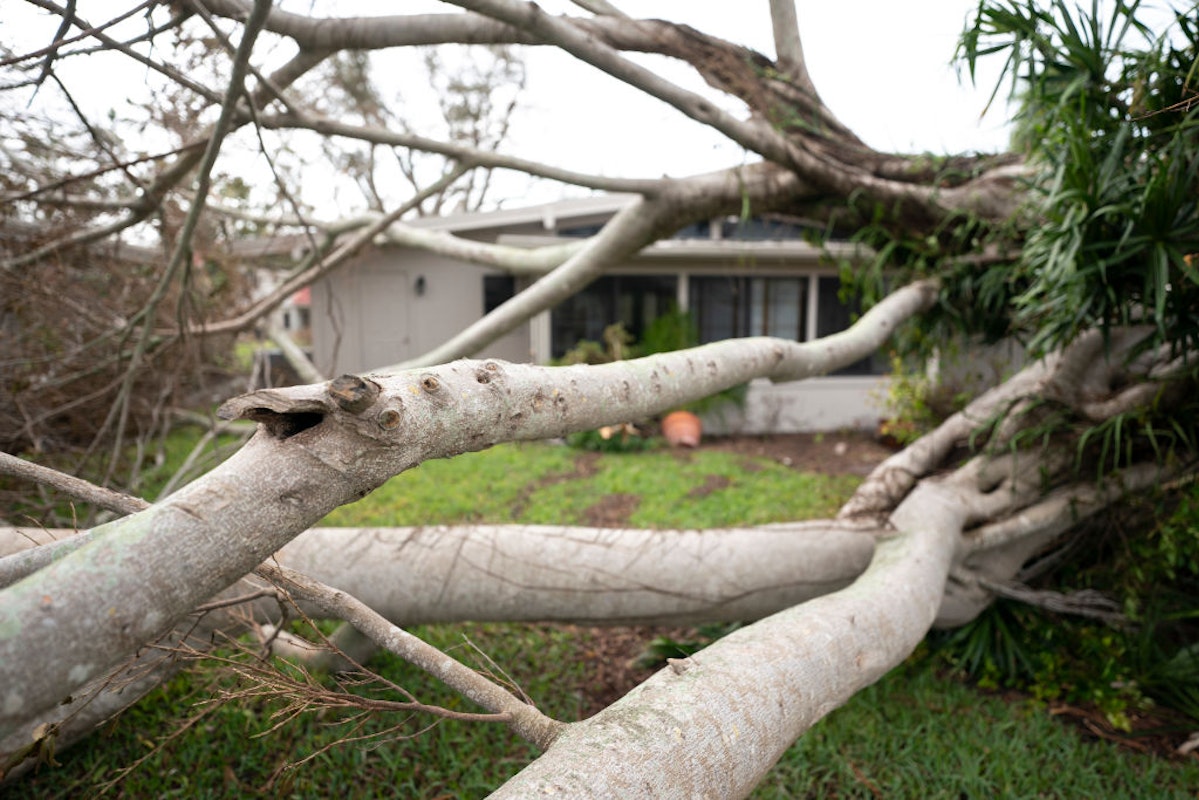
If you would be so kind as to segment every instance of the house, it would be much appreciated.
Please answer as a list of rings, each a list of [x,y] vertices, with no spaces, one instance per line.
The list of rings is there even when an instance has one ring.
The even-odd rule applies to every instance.
[[[548,363],[583,339],[599,340],[606,325],[620,320],[634,336],[640,336],[654,318],[675,308],[691,312],[703,342],[748,335],[772,335],[805,342],[846,328],[855,310],[840,300],[837,269],[819,249],[805,241],[798,226],[763,220],[723,219],[689,227],[668,240],[657,242],[608,272],[555,309],[539,315],[475,355],[524,362]],[[324,374],[358,372],[416,357],[441,343],[533,281],[413,248],[376,244],[312,287],[310,310],[314,362]],[[709,423],[726,432],[755,433],[874,428],[881,413],[879,398],[885,388],[885,358],[874,357],[832,375],[792,384],[752,383],[742,408],[728,408]],[[418,220],[409,224],[471,240],[523,247],[559,243],[592,234],[634,197],[625,195],[602,195],[523,208]]]

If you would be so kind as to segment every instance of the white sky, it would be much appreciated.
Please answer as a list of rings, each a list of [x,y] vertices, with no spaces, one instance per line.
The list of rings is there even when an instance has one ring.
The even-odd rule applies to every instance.
[[[960,32],[978,0],[924,0],[919,3],[898,3],[891,0],[797,0],[797,10],[810,73],[824,100],[845,123],[874,148],[902,152],[994,151],[1004,149],[1009,135],[1002,106],[980,119],[993,85],[993,78],[982,79],[979,89],[961,85],[951,62]],[[671,108],[551,48],[527,48],[528,87],[504,151],[576,170],[625,177],[650,177],[704,172],[756,159],[731,142]],[[714,0],[615,0],[630,15],[674,20],[774,56],[767,0],[720,2]],[[79,95],[99,117],[137,93],[138,85],[148,79],[144,68],[125,64],[119,73],[76,59],[75,66],[89,72],[90,87]],[[431,0],[410,0],[396,4],[348,0],[300,0],[282,5],[300,13],[404,13],[455,9]],[[550,200],[585,190],[533,184],[525,177],[507,177],[490,196],[509,207]],[[706,85],[687,67],[660,57],[631,56],[688,88],[705,93]],[[18,21],[8,11],[29,13],[10,0],[0,26],[29,33],[31,47],[46,43],[56,23],[42,15],[40,26]],[[134,0],[92,0],[80,8],[92,24],[104,21],[107,10],[128,8]],[[328,191],[304,176],[310,199],[336,197],[349,204],[352,193]],[[396,89],[409,103],[420,100],[420,81],[397,81]],[[549,12],[579,11],[565,0],[543,0]],[[419,70],[382,70],[381,74],[420,75]],[[729,109],[741,113],[734,100]]]

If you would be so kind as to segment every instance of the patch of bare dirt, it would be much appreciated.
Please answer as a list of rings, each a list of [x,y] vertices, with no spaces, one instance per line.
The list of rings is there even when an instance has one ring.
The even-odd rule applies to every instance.
[[[511,508],[512,519],[518,519],[527,505],[531,494],[538,489],[566,481],[590,477],[596,474],[598,470],[598,464],[601,454],[596,452],[580,452],[575,458],[572,471],[550,474],[525,487],[518,496]]]
[[[640,504],[640,497],[636,495],[620,493],[614,493],[601,496],[598,501],[583,511],[583,523],[588,526],[613,528],[626,527],[630,517]]]
[[[1195,721],[1185,715],[1167,708],[1153,707],[1142,711],[1132,710],[1127,712],[1130,730],[1126,731],[1115,728],[1102,711],[1093,707],[1082,707],[1059,703],[1050,706],[1049,713],[1077,728],[1085,739],[1110,741],[1126,749],[1174,760],[1199,760],[1199,732]]]
[[[651,641],[658,636],[666,636],[679,640],[694,638],[694,631],[686,628],[663,628],[646,626],[630,627],[584,627],[566,625],[579,646],[578,657],[587,668],[586,677],[576,690],[582,701],[581,717],[585,718],[594,715],[623,696],[654,673],[655,669],[644,667],[637,663]]]
[[[688,496],[694,498],[699,498],[704,497],[731,485],[732,481],[727,476],[717,475],[707,475],[703,484],[689,491]],[[747,467],[747,471],[754,471],[748,467],[756,465],[750,464]]]

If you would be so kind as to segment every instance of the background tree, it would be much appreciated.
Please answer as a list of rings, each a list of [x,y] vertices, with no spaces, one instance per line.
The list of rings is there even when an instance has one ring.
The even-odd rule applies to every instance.
[[[905,658],[933,625],[966,624],[1000,595],[1029,597],[1026,564],[1127,494],[1185,478],[1194,470],[1193,254],[1199,251],[1192,74],[1197,52],[1192,7],[1179,6],[1155,29],[1138,20],[1139,4],[1113,3],[1108,11],[997,2],[983,5],[962,40],[968,66],[987,53],[1004,53],[1022,104],[1022,153],[935,158],[881,153],[866,146],[823,105],[806,69],[792,6],[774,2],[776,61],[680,24],[631,18],[603,2],[578,3],[587,13],[557,16],[507,0],[460,0],[457,14],[325,19],[239,0],[139,7],[145,30],[117,38],[66,8],[36,0],[59,21],[50,46],[11,52],[13,97],[42,96],[70,60],[123,54],[186,92],[188,135],[152,160],[106,155],[102,168],[64,169],[65,155],[46,149],[45,166],[25,166],[8,208],[18,222],[53,204],[78,209],[123,197],[104,214],[7,253],[4,279],[48,269],[60,255],[162,226],[166,253],[133,317],[105,318],[117,342],[121,395],[102,429],[126,433],[133,383],[153,380],[153,357],[173,340],[204,340],[245,330],[290,292],[324,274],[377,234],[545,277],[425,357],[381,374],[245,395],[222,405],[222,416],[258,422],[256,436],[229,461],[153,506],[111,497],[5,457],[6,469],[85,495],[129,516],[5,559],[0,628],[0,733],[15,765],[54,738],[80,734],[95,718],[74,714],[138,648],[165,635],[187,641],[187,615],[255,570],[279,588],[233,588],[234,597],[287,597],[351,624],[369,640],[426,666],[546,753],[496,794],[523,797],[551,788],[575,796],[742,796],[810,724]],[[505,617],[594,618],[610,593],[613,618],[695,619],[749,596],[761,602],[737,614],[761,619],[661,672],[593,719],[564,726],[433,652],[395,626],[420,618],[420,608],[391,609],[373,593],[408,567],[385,556],[414,532],[393,531],[363,563],[382,564],[382,574],[351,569],[313,526],[328,511],[422,461],[512,440],[547,437],[658,412],[759,376],[789,381],[835,369],[870,354],[917,316],[919,337],[931,344],[947,331],[1026,340],[1033,356],[1024,370],[972,402],[872,473],[835,520],[671,539],[670,556],[692,564],[719,540],[730,552],[679,592],[666,568],[644,579],[628,566],[654,552],[661,534],[631,531],[617,546],[587,530],[454,529],[420,571],[447,585],[467,575],[461,592],[438,591],[430,616],[459,619],[502,607]],[[801,216],[873,245],[878,259],[856,276],[874,307],[848,331],[810,344],[750,338],[596,367],[548,368],[457,360],[559,302],[615,263],[686,224],[748,210]],[[467,142],[426,137],[364,119],[333,119],[288,87],[330,57],[361,71],[361,52],[451,43],[554,47],[725,135],[758,159],[737,168],[683,178],[610,178],[512,157]],[[212,175],[239,142],[267,156],[278,131],[353,139],[363,147],[411,148],[450,158],[455,165],[408,199],[389,200],[367,181],[370,215],[326,223],[313,222],[278,168],[273,177],[286,205],[275,224],[303,227],[315,245],[268,298],[205,316],[182,298],[172,319],[156,318],[170,297],[193,297],[194,251],[212,217]],[[587,188],[633,192],[640,198],[577,248],[520,253],[439,236],[420,239],[401,219],[470,170],[501,168]],[[749,113],[734,113],[627,57],[634,51],[677,59]],[[229,66],[218,89],[179,67],[192,52]],[[503,573],[458,570],[471,547],[509,564]],[[784,591],[763,562],[794,569]],[[838,592],[805,576],[854,580]],[[258,565],[278,550],[283,568]],[[280,46],[296,54],[272,64]]]

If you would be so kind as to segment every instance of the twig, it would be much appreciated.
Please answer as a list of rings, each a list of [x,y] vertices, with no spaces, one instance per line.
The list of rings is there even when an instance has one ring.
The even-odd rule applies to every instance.
[[[1093,590],[1082,590],[1066,593],[1047,590],[1035,590],[1014,581],[994,581],[979,577],[978,581],[979,585],[998,596],[1014,600],[1058,613],[1069,614],[1100,620],[1110,625],[1122,625],[1128,623],[1128,617],[1120,612],[1118,603],[1100,592]]]
[[[93,484],[85,480],[0,452],[0,474],[6,474],[50,486],[75,498],[121,514],[132,514],[147,508],[151,505],[144,500]]]
[[[272,564],[262,564],[256,573],[279,586],[293,596],[317,607],[324,614],[344,620],[385,649],[434,676],[472,701],[495,713],[511,715],[509,723],[516,734],[542,748],[548,747],[564,729],[564,724],[545,715],[537,709],[436,648],[391,623],[356,598],[295,571]]]

